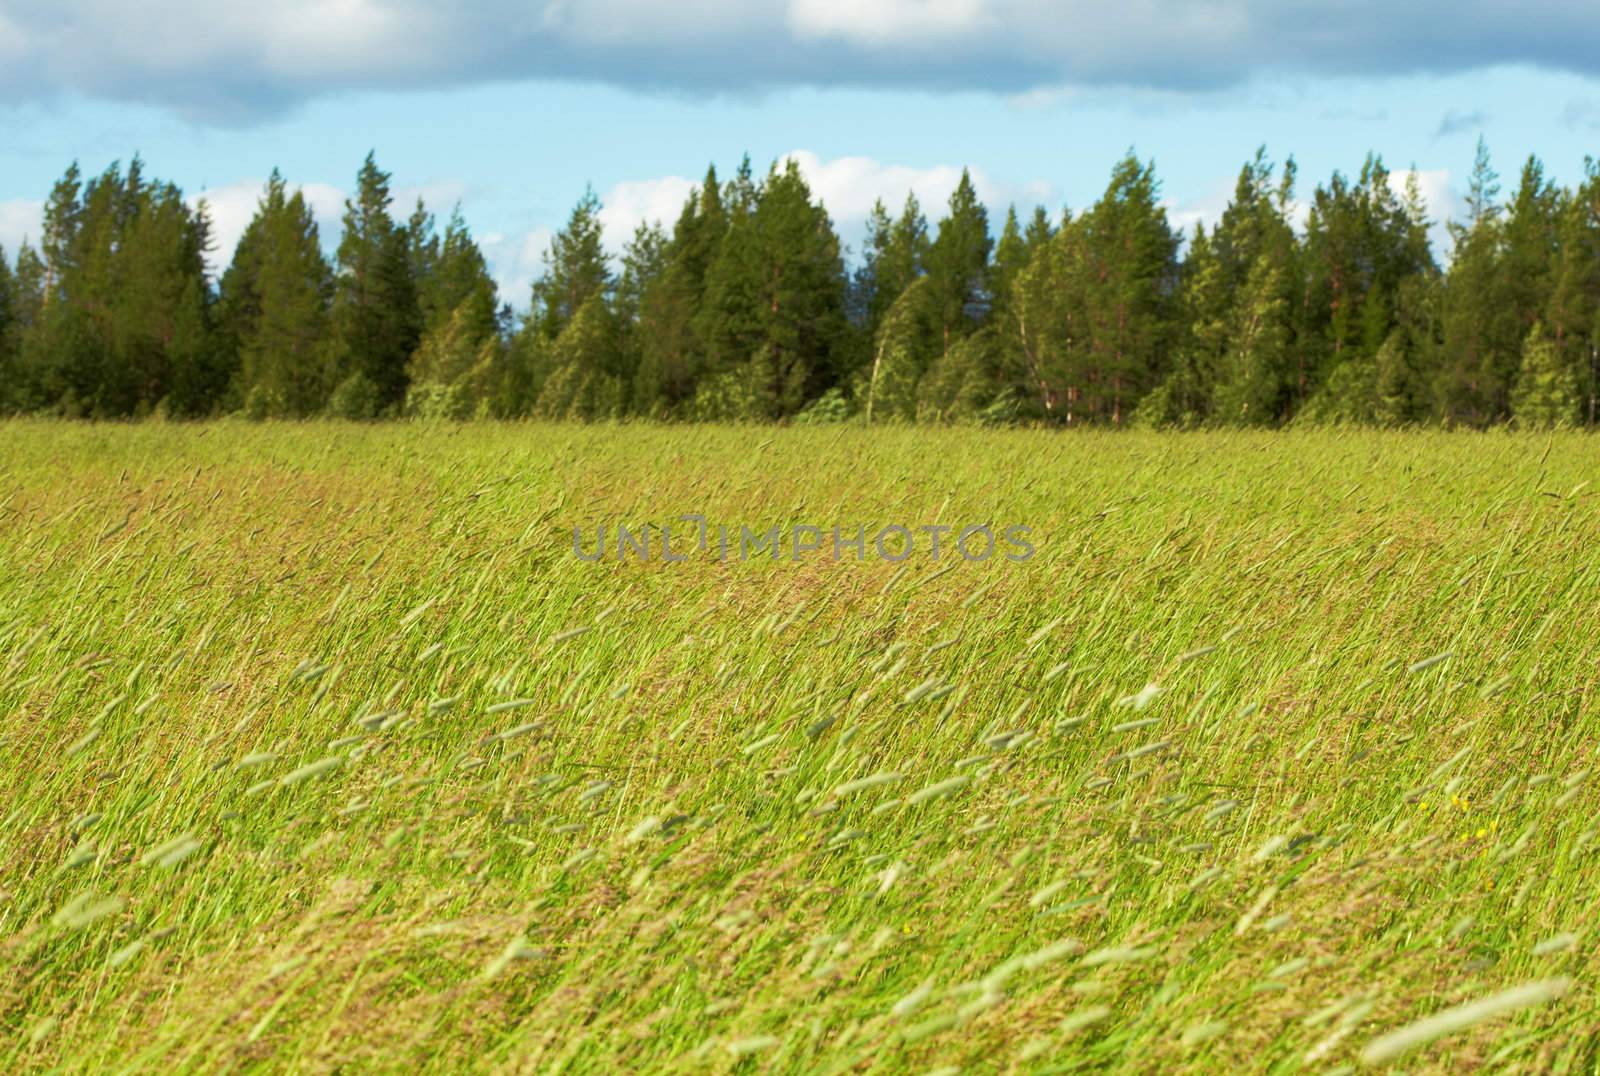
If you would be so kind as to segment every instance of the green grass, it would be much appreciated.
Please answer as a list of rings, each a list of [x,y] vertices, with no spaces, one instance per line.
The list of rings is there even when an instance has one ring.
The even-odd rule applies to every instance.
[[[619,427],[81,426],[0,424],[0,1066],[18,1069],[449,1071],[1333,1071],[1396,1050],[1405,1071],[1594,1071],[1600,1038],[1592,978],[1600,897],[1596,684],[1600,681],[1600,537],[1593,439],[1565,436],[1337,433],[1174,435]],[[574,525],[665,523],[693,512],[730,525],[1026,524],[1038,551],[1030,561],[785,562],[583,563],[571,551]],[[1444,1016],[1396,1041],[1405,1026],[1533,982],[1564,979]]]

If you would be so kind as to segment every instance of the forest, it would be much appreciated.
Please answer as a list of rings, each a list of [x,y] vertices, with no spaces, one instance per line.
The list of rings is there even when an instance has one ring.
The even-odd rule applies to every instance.
[[[710,168],[671,226],[641,225],[617,258],[604,248],[597,196],[586,191],[548,247],[542,276],[513,312],[457,208],[442,225],[426,205],[395,206],[390,177],[369,153],[359,171],[331,257],[302,193],[274,171],[228,267],[214,280],[205,265],[214,241],[204,201],[191,204],[176,185],[147,176],[139,158],[87,177],[74,162],[49,192],[39,239],[0,259],[0,412],[82,417],[388,418],[941,423],[1179,427],[1344,423],[1383,426],[1593,426],[1600,359],[1600,164],[1589,158],[1577,188],[1559,187],[1532,156],[1505,193],[1480,140],[1461,221],[1449,221],[1450,251],[1432,250],[1422,193],[1370,154],[1352,177],[1337,171],[1300,202],[1294,160],[1276,166],[1263,149],[1242,167],[1229,205],[1216,224],[1182,235],[1166,216],[1154,167],[1129,151],[1093,205],[1053,213],[1042,206],[994,221],[967,174],[934,219],[910,194],[898,210],[878,204],[854,253],[791,160],[758,174],[747,159],[730,179]]]

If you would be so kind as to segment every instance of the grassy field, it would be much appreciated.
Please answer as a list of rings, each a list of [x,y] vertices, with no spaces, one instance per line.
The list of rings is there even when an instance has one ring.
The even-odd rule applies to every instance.
[[[95,426],[0,423],[0,1067],[85,1070],[876,1072],[1461,1070],[1593,1072],[1600,1056],[1597,712],[1600,651],[1600,441],[1573,436],[1334,433],[1175,435],[617,427]],[[689,512],[735,527],[1029,526],[1033,558],[868,560],[784,559],[580,560],[572,527],[670,522]]]

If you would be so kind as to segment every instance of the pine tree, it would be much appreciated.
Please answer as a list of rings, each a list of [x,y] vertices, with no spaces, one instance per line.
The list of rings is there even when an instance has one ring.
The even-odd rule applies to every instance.
[[[951,196],[947,216],[939,222],[937,235],[927,252],[927,270],[931,281],[930,298],[940,335],[940,355],[986,320],[992,299],[989,260],[993,244],[988,228],[987,211],[978,199],[970,174],[964,168],[961,178]]]
[[[1204,225],[1197,222],[1183,261],[1178,338],[1171,367],[1159,384],[1142,398],[1135,415],[1140,426],[1191,428],[1213,419],[1219,374],[1227,368],[1230,305],[1233,300],[1224,283],[1224,269],[1213,242]]]
[[[1022,403],[1021,415],[1070,426],[1088,420],[1084,405],[1090,331],[1086,295],[1086,231],[1083,218],[1074,219],[1064,212],[1061,228],[1035,252],[1014,283],[1012,294],[1014,322],[1006,331],[1014,334],[1022,369],[1009,372],[1005,389]]]
[[[1082,259],[1075,283],[1081,291],[1087,331],[1079,377],[1087,419],[1119,424],[1135,409],[1142,394],[1159,383],[1170,346],[1177,333],[1177,239],[1158,203],[1153,165],[1142,165],[1131,153],[1116,166],[1104,196],[1078,221]]]
[[[1504,320],[1500,338],[1503,342],[1496,355],[1504,360],[1491,373],[1495,386],[1495,418],[1502,421],[1511,412],[1511,389],[1525,353],[1525,341],[1546,314],[1554,289],[1562,218],[1565,209],[1563,192],[1546,177],[1541,161],[1531,155],[1524,165],[1504,226],[1501,270],[1505,284],[1504,305],[1499,312]]]
[[[1507,301],[1500,266],[1500,208],[1496,201],[1500,189],[1484,139],[1480,135],[1469,180],[1467,222],[1449,224],[1454,248],[1441,299],[1441,360],[1434,374],[1435,408],[1447,423],[1485,424],[1493,415],[1492,387],[1485,385],[1485,372],[1504,364],[1494,357],[1501,311]]]
[[[433,234],[432,218],[426,215],[420,202],[407,229],[412,270],[418,281],[419,304],[425,328],[409,365],[405,412],[412,415],[460,419],[480,414],[504,414],[507,375],[499,337],[497,290],[482,254],[455,207],[441,240]]]
[[[1353,184],[1337,171],[1328,185],[1316,190],[1308,220],[1304,254],[1304,299],[1298,314],[1298,355],[1294,389],[1296,397],[1314,393],[1341,367],[1353,363],[1364,386],[1374,375],[1374,358],[1402,315],[1397,298],[1402,280],[1438,272],[1427,245],[1425,220],[1420,217],[1420,197],[1403,199],[1395,192],[1381,158],[1369,155]],[[1339,384],[1353,385],[1352,374],[1345,374]]]
[[[19,371],[17,367],[20,350],[20,331],[15,276],[5,254],[4,247],[0,244],[0,414],[10,413],[16,406]]]
[[[883,311],[879,306],[880,278],[893,233],[894,223],[881,199],[875,200],[866,223],[866,240],[861,264],[851,276],[847,312],[853,325],[863,330],[869,338],[874,336]]]
[[[1290,333],[1280,273],[1271,256],[1265,251],[1258,254],[1244,285],[1230,312],[1226,346],[1216,380],[1212,410],[1217,419],[1236,425],[1265,425],[1275,423],[1284,371],[1289,355]]]
[[[346,201],[342,235],[337,254],[337,276],[328,337],[328,364],[335,387],[329,398],[329,410],[342,417],[369,418],[398,411],[403,402],[407,385],[406,368],[419,342],[423,325],[411,266],[408,230],[396,226],[390,216],[390,176],[378,168],[373,153],[368,154],[358,174],[356,195]]]
[[[173,185],[146,179],[137,157],[125,172],[115,162],[96,178],[82,182],[76,165],[56,184],[45,210],[43,278],[37,312],[23,333],[17,380],[20,395],[40,406],[71,416],[120,416],[142,414],[161,408],[198,413],[212,404],[210,296],[203,265],[210,234],[204,206],[190,208]]]
[[[796,162],[788,160],[781,169],[775,163],[762,185],[752,187],[737,179],[724,193],[730,204],[729,227],[706,277],[704,301],[695,321],[696,335],[704,344],[708,365],[697,392],[696,413],[713,417],[778,418],[796,414],[805,403],[842,379],[841,346],[845,337],[845,277],[840,244],[825,210],[814,203]],[[749,415],[728,415],[729,400],[753,409]]]
[[[1584,425],[1594,427],[1600,405],[1600,162],[1588,157],[1585,162],[1585,179],[1569,200],[1562,217],[1555,277],[1547,319],[1564,365],[1576,375]]]
[[[633,390],[634,405],[640,413],[664,418],[680,414],[694,395],[705,364],[705,349],[699,337],[699,312],[705,304],[706,279],[728,229],[728,219],[714,166],[686,202],[663,254],[664,266],[642,288],[638,321],[639,355]]]
[[[219,318],[225,340],[238,356],[233,396],[238,406],[254,417],[311,415],[323,409],[334,384],[324,363],[334,282],[332,271],[323,254],[317,225],[300,189],[290,192],[280,172],[273,171],[220,285]]]
[[[639,384],[645,349],[643,310],[646,296],[662,278],[669,264],[669,239],[657,222],[639,224],[622,254],[622,270],[616,286],[612,306],[618,334],[618,375],[629,390],[629,397]]]
[[[860,375],[861,383],[854,389],[867,423],[914,419],[917,411],[917,388],[923,372],[922,364],[937,330],[930,316],[933,306],[929,295],[933,285],[927,277],[916,281],[901,294],[884,319],[874,343],[872,364]]]
[[[545,257],[545,275],[534,285],[533,296],[534,317],[540,332],[550,339],[556,338],[590,298],[597,295],[608,299],[613,283],[609,259],[603,247],[600,199],[589,187],[571,213],[565,227],[554,236]]]
[[[537,418],[589,421],[620,417],[625,406],[623,381],[608,369],[617,352],[614,323],[603,296],[597,293],[589,296],[571,319],[551,347],[551,368],[531,413]]]
[[[1536,320],[1525,341],[1511,404],[1512,415],[1518,426],[1536,428],[1572,425],[1576,418],[1578,409],[1578,380],[1562,361],[1562,356],[1541,321]]]
[[[991,298],[991,318],[1002,318],[1008,306],[1016,277],[1026,265],[1030,253],[1027,242],[1024,237],[1013,205],[1008,211],[1001,235],[994,248],[993,264],[990,268]]]

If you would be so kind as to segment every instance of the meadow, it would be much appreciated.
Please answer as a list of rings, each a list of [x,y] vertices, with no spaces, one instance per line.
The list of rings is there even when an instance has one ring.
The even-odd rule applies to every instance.
[[[1597,718],[1600,442],[1579,434],[1347,432],[1144,434],[917,429],[247,423],[104,425],[12,421],[0,425],[0,1061],[4,1071],[1071,1072],[1592,1072],[1600,1062]],[[734,526],[1027,525],[1033,557],[783,558],[579,559],[572,528],[671,522],[689,513]]]

